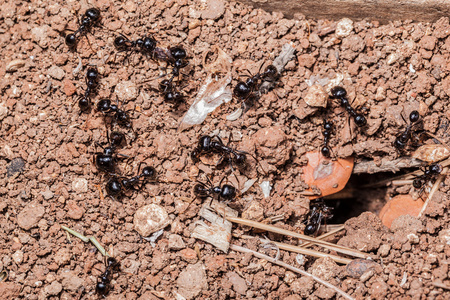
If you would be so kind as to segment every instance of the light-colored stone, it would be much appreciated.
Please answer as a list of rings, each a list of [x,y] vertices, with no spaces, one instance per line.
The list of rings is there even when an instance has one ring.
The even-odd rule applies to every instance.
[[[342,38],[348,36],[352,31],[354,27],[353,26],[353,22],[351,19],[347,18],[342,18],[337,24],[335,33],[337,37]]]
[[[12,258],[16,264],[20,264],[22,263],[24,258],[24,254],[23,251],[19,250],[17,250],[12,256]]]
[[[40,203],[36,202],[32,202],[28,204],[27,204],[19,214],[17,217],[17,222],[19,226],[20,227],[25,230],[28,230],[36,226],[43,216],[45,212],[45,208]]]
[[[158,205],[154,204],[150,204],[143,207],[139,208],[136,212],[134,216],[134,228],[141,236],[146,237],[155,232],[166,227],[166,226],[170,224],[170,220],[168,214],[164,208]]]
[[[131,81],[123,81],[118,83],[115,89],[115,92],[120,101],[125,102],[136,99],[138,95],[138,89],[136,85],[136,84]]]
[[[327,106],[328,96],[328,95],[324,87],[318,84],[315,84],[310,87],[309,88],[304,100],[309,106],[316,107],[321,107],[325,108]]]
[[[20,68],[24,66],[25,66],[26,61],[21,59],[17,59],[13,60],[6,65],[5,71],[8,72],[14,72],[18,70]]]
[[[178,293],[187,299],[193,299],[197,297],[203,289],[208,289],[208,284],[206,279],[206,275],[205,268],[202,263],[198,263],[194,265],[188,265],[185,270],[181,272],[177,280]]]
[[[88,190],[88,181],[84,178],[77,178],[72,181],[72,189],[77,193],[86,193]]]
[[[185,248],[185,244],[181,236],[176,234],[171,234],[169,237],[169,241],[168,243],[169,249],[175,250],[179,250]]]

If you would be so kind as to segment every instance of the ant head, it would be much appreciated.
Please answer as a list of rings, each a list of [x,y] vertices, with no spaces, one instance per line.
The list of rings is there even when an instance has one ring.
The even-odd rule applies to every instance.
[[[141,175],[146,178],[153,179],[156,177],[156,171],[153,167],[149,166],[147,166],[143,168],[142,173]]]
[[[75,47],[77,42],[77,38],[76,38],[75,34],[71,33],[71,34],[66,35],[65,40],[66,45],[70,47],[70,48]]]
[[[193,189],[193,192],[195,196],[201,198],[205,198],[209,196],[210,190],[210,189],[203,184],[199,184],[201,183],[197,184],[196,184]]]
[[[208,152],[211,151],[211,147],[212,139],[210,136],[201,136],[198,143],[198,149],[204,152]]]
[[[277,68],[273,65],[268,65],[270,66],[267,66],[264,72],[264,79],[269,81],[273,81],[277,79],[279,75]]]
[[[171,89],[172,89],[172,84],[170,80],[166,79],[165,79],[161,81],[159,85],[159,88],[161,92],[165,92]]]
[[[224,184],[221,190],[220,196],[225,200],[229,200],[227,201],[233,200],[236,196],[236,188],[233,186],[228,184]]]
[[[89,81],[93,81],[97,79],[98,75],[98,71],[96,67],[91,67],[90,69],[89,67],[86,73],[86,77]]]
[[[415,110],[411,112],[409,118],[411,123],[414,123],[418,121],[420,117],[420,115],[418,111]]]
[[[356,114],[354,120],[356,125],[359,127],[365,126],[367,123],[367,121],[365,117],[363,116],[365,115],[360,114]]]
[[[156,41],[153,37],[145,37],[141,46],[145,51],[152,52],[154,50],[155,50],[157,42]]]
[[[101,15],[100,14],[100,10],[96,8],[90,8],[86,10],[85,15],[86,17],[90,18],[94,22],[99,20]]]
[[[121,192],[122,188],[122,184],[118,178],[117,177],[113,177],[107,182],[106,186],[106,190],[109,196],[115,196],[119,194]]]
[[[413,187],[416,189],[418,189],[422,187],[423,186],[423,182],[421,178],[417,178],[413,180]]]
[[[124,36],[120,35],[116,37],[114,41],[114,46],[118,49],[124,49],[126,46],[127,39]]]
[[[337,99],[341,98],[346,97],[347,93],[346,90],[342,87],[338,86],[331,88],[331,98],[336,99]]]
[[[83,97],[78,101],[78,105],[81,111],[84,112],[88,110],[89,110],[90,104],[90,102],[88,98]]]
[[[112,268],[116,267],[117,265],[118,267],[118,261],[113,257],[108,257],[106,263],[107,267]]]
[[[238,167],[241,167],[245,165],[247,158],[245,154],[243,153],[236,152],[235,151],[233,160]]]
[[[170,91],[166,93],[164,97],[166,102],[180,102],[183,98],[182,94],[180,92],[174,91]]]
[[[169,49],[170,52],[172,57],[176,60],[180,60],[184,59],[187,55],[185,50],[182,47],[178,46],[177,47],[173,47]]]
[[[432,174],[440,174],[442,171],[442,166],[439,164],[433,164],[429,166],[429,169]]]
[[[233,95],[241,99],[247,97],[250,92],[251,92],[251,88],[244,82],[241,81],[240,83],[239,81],[233,90]]]
[[[106,112],[110,110],[111,106],[111,100],[105,98],[100,100],[99,100],[97,104],[97,111],[104,112]]]

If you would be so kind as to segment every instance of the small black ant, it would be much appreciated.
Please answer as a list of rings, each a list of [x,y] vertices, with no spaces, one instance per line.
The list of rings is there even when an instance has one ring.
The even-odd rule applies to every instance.
[[[323,198],[319,198],[314,201],[304,230],[304,235],[315,235],[319,231],[321,224],[322,220],[326,220],[332,218],[333,216],[331,213],[332,208],[325,205]]]
[[[170,102],[174,102],[172,103],[179,104],[183,99],[183,95],[178,91],[176,89],[173,85],[172,81],[165,79],[160,82],[159,89],[163,94],[164,92],[164,97],[165,101]]]
[[[347,93],[345,89],[342,87],[338,86],[331,88],[331,98],[334,99],[340,99],[341,101],[341,106],[345,108],[345,109],[353,118],[355,122],[355,123],[358,127],[362,127],[366,125],[367,123],[365,116],[355,111],[350,104],[348,99],[346,97]]]
[[[99,276],[97,282],[96,287],[96,291],[99,295],[106,296],[109,292],[111,288],[110,285],[112,279],[113,273],[114,270],[118,270],[120,267],[120,265],[116,259],[112,257],[108,257],[106,261],[106,268],[103,274]]]
[[[324,130],[323,134],[324,138],[324,144],[321,150],[322,155],[327,158],[330,158],[331,153],[331,149],[329,147],[329,141],[333,127],[333,123],[330,121],[325,121],[324,124]]]
[[[84,15],[79,23],[79,28],[73,33],[66,35],[65,40],[66,45],[72,48],[76,46],[78,38],[77,35],[82,36],[82,35],[86,35],[95,24],[99,21],[101,16],[100,14],[100,10],[96,8],[91,8],[87,9]]]
[[[92,67],[87,69],[86,76],[86,86],[87,86],[85,91],[84,96],[80,96],[78,103],[79,107],[82,112],[89,110],[90,106],[90,101],[89,97],[97,85],[98,73],[98,71],[96,67]]]
[[[252,155],[247,152],[234,149],[225,145],[219,136],[212,137],[208,136],[202,136],[199,140],[198,144],[191,154],[191,157],[194,163],[197,163],[201,154],[208,153],[213,153],[220,154],[221,157],[217,165],[220,165],[226,158],[230,163],[232,169],[232,163],[234,163],[239,167],[243,167],[247,160],[247,154]],[[252,156],[255,160],[257,159]]]
[[[429,181],[442,172],[442,166],[439,164],[431,164],[424,170],[424,174],[421,175],[416,177],[413,181],[413,186],[416,190],[417,189],[423,188],[424,184],[428,181]]]
[[[125,139],[124,133],[113,131],[110,135],[107,129],[107,140],[110,146],[104,147],[96,142],[96,145],[102,148],[104,152],[99,152],[95,153],[93,158],[96,168],[100,171],[109,173],[113,173],[115,170],[117,159],[117,155],[126,156],[122,154],[114,154],[117,148],[121,146],[124,143]]]
[[[408,142],[412,137],[413,134],[412,129],[415,125],[417,125],[420,118],[420,115],[418,111],[415,110],[410,113],[409,119],[410,123],[406,126],[405,131],[397,136],[394,142],[394,146],[399,150],[403,150],[406,146]],[[405,122],[406,124],[406,121],[401,113],[401,116]]]
[[[227,184],[222,185],[223,177],[218,186],[214,186],[208,177],[207,178],[208,184],[199,181],[193,188],[193,192],[196,197],[203,198],[210,196],[213,198],[218,200],[223,199],[226,201],[231,201],[235,199],[236,195],[236,189],[234,186]]]
[[[120,51],[136,51],[138,50],[144,53],[151,54],[152,58],[153,57],[153,53],[155,50],[157,43],[157,42],[154,38],[150,36],[146,36],[133,41],[129,39],[125,36],[125,35],[121,34],[115,38],[114,42],[114,46]]]
[[[245,103],[254,101],[258,96],[258,91],[259,87],[262,82],[267,81],[273,82],[279,77],[279,73],[274,65],[268,65],[262,74],[260,71],[255,75],[249,77],[245,82],[243,81],[238,82],[233,90],[233,94],[240,100],[241,100],[244,106],[248,104]]]
[[[147,166],[142,169],[142,173],[139,174],[140,169],[141,165],[139,164],[138,175],[128,178],[124,177],[114,176],[107,182],[106,186],[106,190],[109,196],[114,199],[122,193],[123,191],[132,189],[137,191],[142,189],[147,180],[154,180],[156,177],[156,171],[153,167]],[[136,189],[135,185],[141,181],[140,187]]]
[[[118,103],[116,104],[112,104],[110,99],[105,98],[98,101],[96,109],[106,115],[112,113],[112,116],[117,124],[127,127],[131,127],[131,119],[127,112],[119,108]]]

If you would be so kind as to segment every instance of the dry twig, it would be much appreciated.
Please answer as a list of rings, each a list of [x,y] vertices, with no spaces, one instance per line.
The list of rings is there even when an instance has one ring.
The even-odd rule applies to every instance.
[[[236,251],[247,253],[252,253],[256,257],[266,260],[274,264],[276,264],[299,274],[310,277],[317,282],[322,284],[331,289],[332,289],[345,298],[345,299],[354,300],[354,298],[337,287],[311,274],[305,271],[290,265],[279,260],[276,260],[271,257],[255,251],[251,250],[247,248],[235,245],[230,245],[230,249]]]

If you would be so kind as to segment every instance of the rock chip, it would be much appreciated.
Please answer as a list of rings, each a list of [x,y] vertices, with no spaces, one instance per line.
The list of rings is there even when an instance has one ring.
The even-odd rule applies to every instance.
[[[258,201],[253,200],[250,204],[247,209],[243,210],[242,217],[245,219],[256,221],[258,222],[264,219],[264,208],[259,201]]]
[[[257,131],[253,136],[253,140],[259,152],[261,157],[267,159],[270,164],[274,164],[278,166],[282,165],[289,159],[292,148],[292,143],[287,140],[287,136],[284,131],[282,127],[278,126],[270,127],[263,128]]]
[[[64,270],[61,276],[62,276],[62,285],[64,289],[69,291],[74,292],[78,291],[81,287],[85,285],[85,281],[81,278],[76,275],[73,271],[65,270]]]
[[[187,299],[192,299],[197,297],[203,289],[207,289],[208,285],[206,277],[205,267],[200,263],[193,265],[188,265],[185,270],[181,272],[177,280],[177,286],[179,295],[180,294]]]
[[[0,105],[0,121],[4,119],[7,116],[8,112],[8,108],[5,103],[6,102],[1,102]]]
[[[337,37],[342,38],[348,36],[352,32],[353,28],[353,22],[351,19],[347,18],[342,18],[337,24],[335,33]]]
[[[7,174],[6,174],[8,178],[13,176],[16,173],[22,172],[24,168],[25,164],[25,161],[21,158],[16,158],[12,160],[11,160],[9,164],[7,166]]]
[[[375,262],[370,260],[360,259],[354,259],[353,261],[349,263],[346,267],[347,275],[353,278],[359,278],[365,273],[369,270],[377,268],[382,268]]]
[[[16,299],[19,294],[21,289],[21,285],[13,282],[0,282],[0,294],[3,299]]]
[[[118,83],[115,89],[116,94],[120,101],[125,102],[136,99],[138,95],[138,89],[135,83],[131,81],[123,81],[119,83]]]
[[[28,230],[36,226],[43,216],[45,212],[45,208],[40,203],[36,202],[30,202],[30,203],[26,205],[17,217],[18,226],[25,230]]]
[[[137,232],[143,237],[147,237],[154,232],[164,228],[171,223],[168,214],[164,208],[158,205],[154,204],[150,204],[143,207],[139,208],[136,212],[134,216],[134,227]]]
[[[168,245],[169,249],[174,250],[179,250],[185,248],[185,244],[181,236],[177,234],[171,234],[169,237],[168,241]]]
[[[60,266],[69,263],[71,257],[71,253],[69,249],[65,248],[60,248],[56,253],[54,257],[54,261]]]
[[[13,255],[12,253],[12,258],[16,264],[21,264],[23,261],[24,255],[23,251],[19,250],[17,250]]]
[[[49,296],[55,296],[59,294],[62,290],[62,284],[57,281],[53,281],[51,284],[46,286],[44,290],[45,294]]]
[[[311,274],[316,276],[326,281],[328,281],[337,275],[337,273],[339,270],[338,266],[332,259],[328,257],[324,257],[324,258],[317,259],[312,266],[310,270]]]
[[[57,66],[54,65],[48,69],[48,75],[55,79],[60,80],[62,80],[63,79],[65,75],[65,71],[61,68]]]
[[[84,178],[77,178],[72,181],[72,189],[77,193],[86,193],[88,190],[88,181]]]
[[[328,95],[324,87],[318,84],[313,84],[308,90],[307,94],[304,99],[306,103],[310,106],[317,107],[321,107],[325,108],[327,106],[328,96]]]
[[[245,295],[247,290],[247,286],[246,281],[235,272],[229,272],[227,275],[229,280],[232,284],[233,286],[233,290],[237,293],[243,295]]]
[[[66,208],[67,212],[67,216],[72,219],[77,220],[81,219],[83,216],[85,211],[82,207],[78,206],[76,201],[71,200],[67,202]]]

